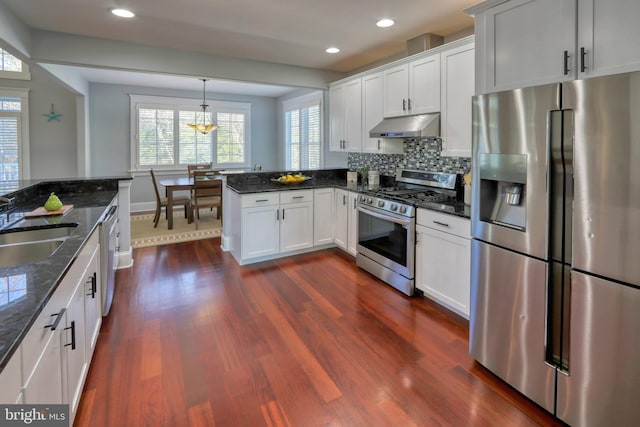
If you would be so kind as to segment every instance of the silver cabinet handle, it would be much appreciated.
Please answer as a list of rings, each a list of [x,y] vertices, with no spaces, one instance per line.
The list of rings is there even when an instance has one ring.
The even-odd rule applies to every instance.
[[[259,202],[266,202],[269,200],[267,199],[260,199],[255,201],[256,203]]]
[[[409,110],[410,112],[411,108],[411,100],[412,99],[408,98],[408,106],[407,110]]]
[[[446,227],[449,227],[449,224],[434,220],[433,219],[433,223]]]
[[[382,149],[381,148],[381,143],[380,139],[377,140],[378,150]]]
[[[296,196],[292,197],[292,199],[302,199],[305,197],[303,196]]]
[[[280,211],[278,208],[276,211],[277,215],[276,218],[277,216],[276,220],[279,221],[280,219],[280,214],[279,216],[280,212]]]

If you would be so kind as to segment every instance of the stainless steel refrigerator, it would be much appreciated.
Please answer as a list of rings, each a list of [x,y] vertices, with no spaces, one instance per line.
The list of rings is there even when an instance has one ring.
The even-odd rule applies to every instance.
[[[516,389],[572,426],[640,426],[640,72],[560,83],[477,96],[473,98],[472,269],[470,332],[470,355]]]

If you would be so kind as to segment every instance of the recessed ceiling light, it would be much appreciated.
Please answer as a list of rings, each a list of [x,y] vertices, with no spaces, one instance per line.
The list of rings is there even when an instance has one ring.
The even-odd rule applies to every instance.
[[[391,19],[384,18],[386,19],[384,19],[379,20],[376,24],[377,26],[383,28],[389,27],[394,25],[395,22]]]
[[[335,47],[330,47],[326,49],[326,52],[332,54],[340,52],[340,49]]]
[[[127,18],[131,18],[135,16],[135,14],[129,10],[125,9],[112,9],[111,12],[113,14],[120,17]]]

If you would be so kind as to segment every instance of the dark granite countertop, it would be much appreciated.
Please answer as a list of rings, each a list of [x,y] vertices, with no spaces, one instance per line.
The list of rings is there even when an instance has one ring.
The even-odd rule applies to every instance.
[[[310,189],[332,187],[358,192],[367,192],[367,190],[358,184],[347,184],[346,179],[346,169],[337,169],[333,170],[309,171],[301,171],[305,175],[313,178],[301,184],[281,184],[270,180],[275,178],[286,172],[275,172],[247,173],[227,176],[227,187],[231,190],[239,194],[245,194],[280,191]],[[422,208],[436,211],[465,218],[470,218],[470,206],[466,205],[462,202],[444,203],[417,202],[412,204],[418,208]],[[385,177],[388,179],[394,179],[391,177]]]
[[[111,178],[85,179],[58,181],[36,181],[24,186],[19,190],[5,195],[14,199],[14,209],[0,214],[4,221],[0,226],[3,230],[57,224],[76,223],[77,227],[52,256],[37,262],[4,268],[0,268],[0,373],[12,356],[31,326],[46,304],[90,235],[96,229],[108,206],[118,194],[118,180],[132,179],[129,177],[115,177]],[[73,204],[74,208],[61,216],[43,217],[28,219],[23,218],[25,213],[43,205],[51,191],[56,193],[64,204]]]

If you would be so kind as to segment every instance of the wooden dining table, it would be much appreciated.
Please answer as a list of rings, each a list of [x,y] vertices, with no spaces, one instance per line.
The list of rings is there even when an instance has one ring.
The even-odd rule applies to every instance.
[[[158,182],[165,187],[165,192],[167,199],[167,205],[166,209],[168,213],[168,229],[173,229],[173,203],[174,193],[177,191],[191,191],[194,182],[193,178],[182,176],[162,179]],[[223,179],[217,175],[209,179]]]

